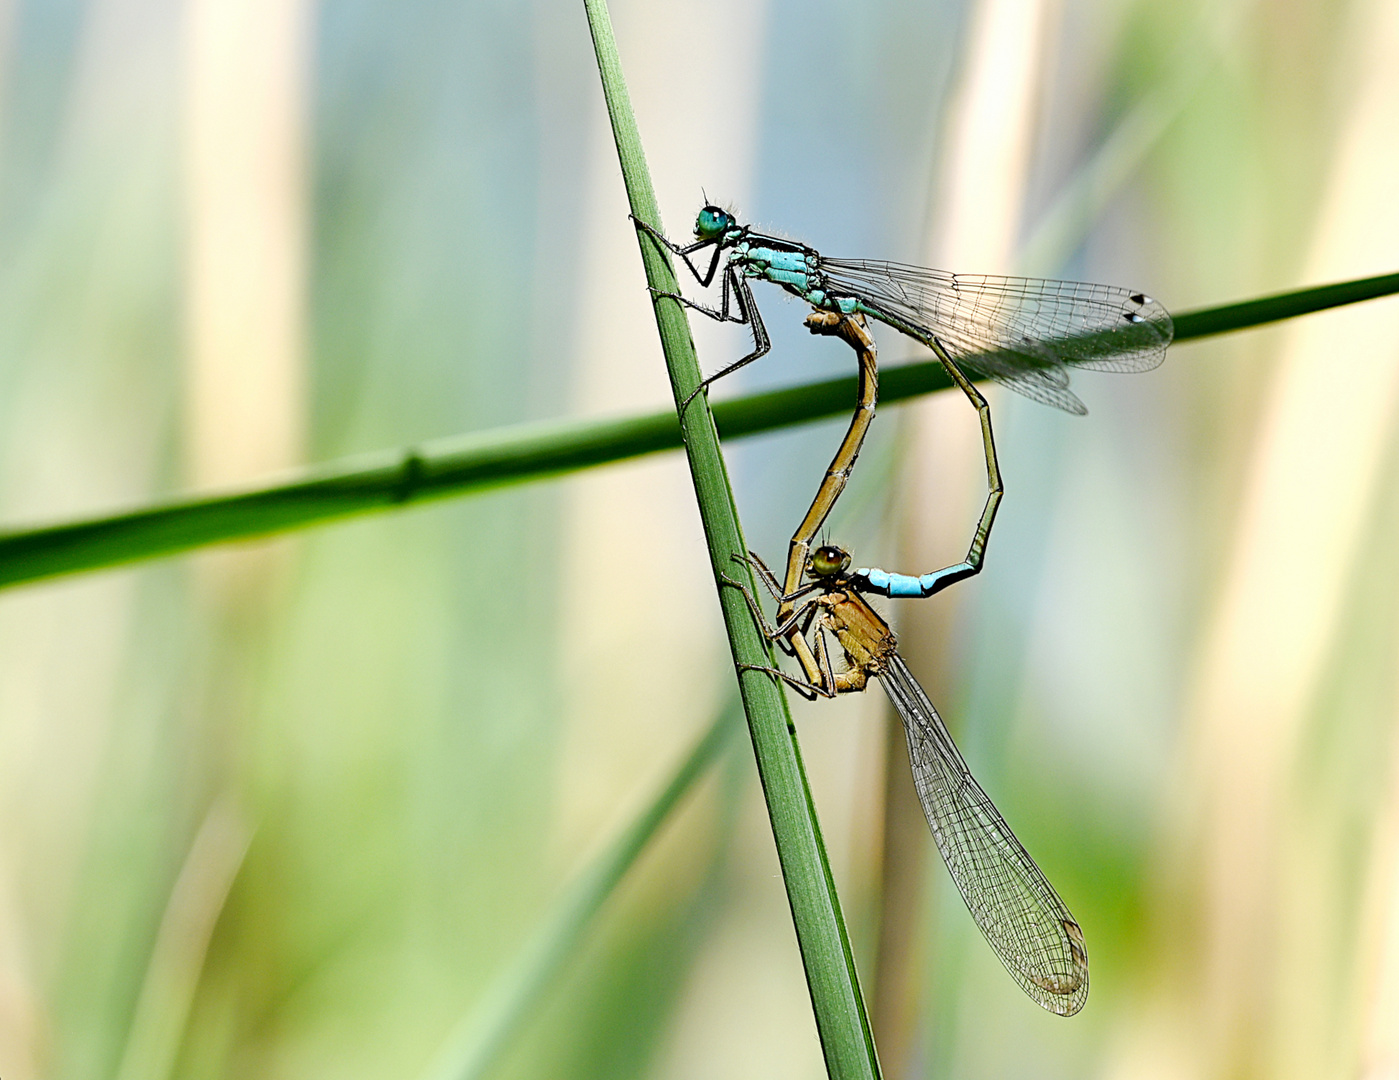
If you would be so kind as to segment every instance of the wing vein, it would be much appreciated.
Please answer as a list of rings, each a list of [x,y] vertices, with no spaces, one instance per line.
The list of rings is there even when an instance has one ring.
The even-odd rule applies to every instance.
[[[879,677],[905,726],[917,792],[936,843],[973,918],[1010,974],[1032,999],[1052,1012],[1068,1016],[1080,1010],[1088,994],[1088,963],[1081,930],[1068,909],[972,775],[938,713],[897,653],[893,655]]]
[[[820,258],[820,268],[830,294],[857,298],[876,316],[912,329],[918,339],[931,346],[934,337],[968,370],[995,380],[1031,398],[1077,414],[1087,410],[1068,387],[1070,367],[1119,372],[1142,372],[1160,365],[1173,335],[1173,324],[1164,307],[1147,296],[1114,286],[1043,279],[958,274],[885,261]]]

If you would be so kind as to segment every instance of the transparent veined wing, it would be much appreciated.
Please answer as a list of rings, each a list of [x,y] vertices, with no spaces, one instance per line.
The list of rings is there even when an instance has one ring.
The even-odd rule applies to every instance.
[[[1068,367],[1136,373],[1159,366],[1174,333],[1171,318],[1162,305],[1141,293],[1114,286],[1056,280],[960,274],[883,261],[821,258],[820,267],[833,291],[861,298],[875,313],[893,317],[891,324],[932,345],[935,338],[966,369],[988,376],[1033,399],[1079,414],[1087,410],[1069,388]]]
[[[935,709],[898,654],[892,654],[879,678],[905,725],[916,788],[937,846],[973,918],[1012,977],[1032,999],[1049,1011],[1066,1016],[1079,1012],[1087,998],[1089,983],[1087,952],[1079,925],[970,772]]]

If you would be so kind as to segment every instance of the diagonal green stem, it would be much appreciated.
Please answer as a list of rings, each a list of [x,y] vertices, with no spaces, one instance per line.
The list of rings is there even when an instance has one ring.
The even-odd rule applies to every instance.
[[[701,380],[684,309],[673,299],[658,297],[652,302],[674,396],[681,413],[682,433],[724,619],[751,736],[828,1074],[834,1078],[879,1077],[879,1068],[852,953],[785,698],[775,679],[750,667],[771,666],[771,657],[740,592],[720,580],[732,576],[755,588],[736,509],[715,426],[705,397],[692,397]],[[655,199],[621,68],[605,0],[584,0],[632,215],[661,231]],[[638,239],[649,285],[655,294],[678,291],[667,252],[638,230]]]
[[[0,588],[60,575],[120,565],[223,542],[273,534],[367,512],[545,478],[681,446],[681,433],[673,410],[626,418],[519,425],[433,443],[427,446],[327,464],[278,483],[243,492],[172,500],[134,511],[0,534]],[[1262,325],[1343,305],[1399,293],[1399,273],[1286,292],[1248,301],[1175,314],[1176,343]],[[723,439],[743,437],[848,412],[856,393],[856,379],[851,376],[726,401],[713,406],[714,420]],[[931,360],[881,370],[881,406],[950,386],[940,364]]]
[[[723,710],[656,798],[579,877],[547,921],[488,992],[483,1002],[462,1018],[421,1080],[477,1080],[491,1073],[502,1053],[510,1047],[525,1024],[537,1013],[538,1006],[569,959],[575,955],[595,917],[668,816],[729,743],[738,723],[736,702]]]

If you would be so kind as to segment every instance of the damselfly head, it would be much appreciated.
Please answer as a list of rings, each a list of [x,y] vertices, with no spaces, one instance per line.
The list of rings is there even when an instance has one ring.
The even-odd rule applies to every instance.
[[[731,213],[713,204],[706,204],[697,215],[694,231],[695,238],[702,240],[712,240],[721,237],[727,230],[735,225],[735,219]]]
[[[819,547],[808,556],[805,570],[808,576],[819,578],[835,577],[848,569],[851,559],[850,553],[835,545],[826,544]]]

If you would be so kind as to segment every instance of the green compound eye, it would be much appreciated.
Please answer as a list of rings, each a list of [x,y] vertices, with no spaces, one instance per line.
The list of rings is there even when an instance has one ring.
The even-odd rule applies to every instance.
[[[822,578],[836,576],[848,568],[850,561],[849,553],[834,545],[823,545],[815,550],[808,558],[807,572],[813,576]]]
[[[694,230],[695,236],[699,239],[712,239],[724,233],[734,222],[733,216],[715,205],[705,205],[698,214]]]

